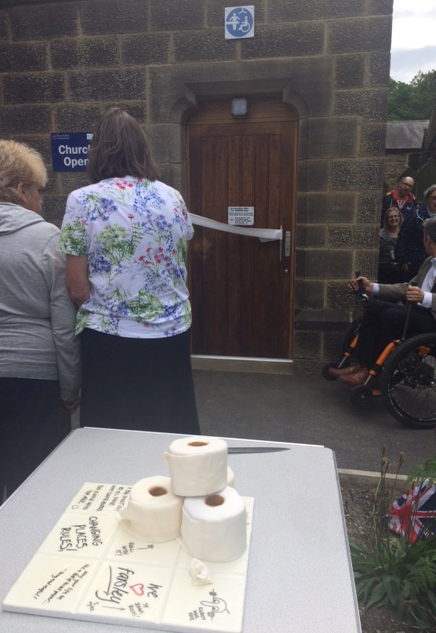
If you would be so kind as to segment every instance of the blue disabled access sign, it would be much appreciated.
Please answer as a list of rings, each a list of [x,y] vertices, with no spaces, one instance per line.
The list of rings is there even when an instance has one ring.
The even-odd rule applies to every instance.
[[[254,37],[254,5],[244,6],[225,8],[225,39],[237,39]]]
[[[87,170],[89,148],[93,133],[79,132],[77,133],[51,133],[52,164],[53,172],[82,172]]]

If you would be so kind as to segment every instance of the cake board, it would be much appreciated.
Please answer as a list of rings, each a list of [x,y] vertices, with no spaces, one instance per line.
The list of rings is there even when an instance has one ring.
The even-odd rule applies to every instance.
[[[127,503],[131,487],[115,484],[85,483],[78,492],[7,595],[3,603],[3,610],[46,616],[124,625],[175,632],[208,631],[219,633],[241,633],[242,626],[254,501],[253,497],[243,497],[247,510],[247,547],[243,557],[228,563],[205,563],[211,572],[212,584],[194,585],[190,571],[192,558],[184,549],[178,539],[164,543],[154,544],[133,537],[120,525],[118,513]]]

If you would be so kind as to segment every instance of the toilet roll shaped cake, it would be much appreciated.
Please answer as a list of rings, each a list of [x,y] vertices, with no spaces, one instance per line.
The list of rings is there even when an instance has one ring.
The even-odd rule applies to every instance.
[[[160,543],[172,540],[180,536],[181,518],[183,499],[173,494],[171,490],[171,482],[169,477],[161,476],[152,476],[138,481],[132,487],[127,505],[120,512],[121,524],[126,531],[135,537],[154,543]]]
[[[190,497],[205,496],[224,489],[227,484],[227,443],[222,439],[199,436],[178,439],[172,442],[164,456],[168,463],[170,471],[172,492],[176,495],[184,497]]]
[[[184,546],[191,556],[205,561],[225,563],[236,559],[243,555],[247,546],[247,524],[245,503],[235,489],[228,486],[221,491],[204,497],[191,497],[185,498],[182,511],[181,534]]]

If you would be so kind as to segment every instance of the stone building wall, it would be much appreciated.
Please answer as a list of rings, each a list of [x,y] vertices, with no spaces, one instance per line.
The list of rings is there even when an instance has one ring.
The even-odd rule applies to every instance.
[[[221,0],[2,0],[0,7],[0,137],[26,141],[40,150],[50,165],[50,132],[91,131],[98,116],[109,106],[122,106],[147,126],[158,161],[163,165],[165,180],[184,192],[183,118],[199,97],[240,93],[278,93],[299,112],[297,244],[295,289],[297,314],[294,341],[294,358],[303,372],[316,361],[334,357],[341,337],[338,324],[350,313],[350,299],[344,290],[345,282],[357,268],[372,276],[376,271],[378,215],[383,184],[383,166],[393,0],[251,0],[255,7],[255,37],[244,40],[224,40],[224,8],[230,4]],[[84,174],[53,174],[45,196],[45,213],[48,220],[60,223],[67,193],[85,182]]]

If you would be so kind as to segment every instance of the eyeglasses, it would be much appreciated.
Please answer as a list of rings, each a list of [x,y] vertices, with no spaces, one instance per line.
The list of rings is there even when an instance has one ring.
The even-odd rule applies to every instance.
[[[429,198],[427,199],[436,200],[436,196],[429,196]]]
[[[406,187],[411,188],[414,186],[411,184],[402,182],[401,184]]]

